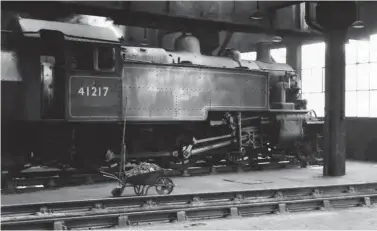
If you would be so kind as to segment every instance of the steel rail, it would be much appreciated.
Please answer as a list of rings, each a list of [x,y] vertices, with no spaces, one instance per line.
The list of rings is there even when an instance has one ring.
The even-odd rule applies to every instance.
[[[244,217],[257,215],[292,212],[309,211],[322,209],[345,208],[359,206],[366,206],[370,207],[377,204],[377,192],[370,194],[347,195],[328,197],[320,197],[308,199],[280,199],[273,201],[261,201],[263,202],[254,201],[226,203],[199,204],[195,206],[176,207],[172,206],[158,209],[143,208],[139,210],[122,210],[118,209],[113,211],[99,212],[95,211],[83,213],[71,216],[64,216],[56,217],[48,215],[31,217],[23,220],[14,218],[4,221],[2,217],[1,229],[29,229],[40,230],[90,228],[98,228],[121,227],[143,223],[181,221],[202,219],[232,217]]]
[[[31,216],[42,214],[53,214],[81,212],[105,209],[138,209],[146,207],[149,209],[153,207],[159,207],[187,205],[197,205],[226,202],[236,202],[238,203],[248,201],[267,201],[285,199],[306,199],[330,196],[341,196],[365,194],[377,194],[377,183],[366,183],[362,184],[338,185],[307,187],[268,189],[216,192],[193,194],[160,195],[152,196],[128,197],[93,199],[82,201],[66,201],[26,204],[4,205],[1,208],[1,220],[2,222],[9,218]]]

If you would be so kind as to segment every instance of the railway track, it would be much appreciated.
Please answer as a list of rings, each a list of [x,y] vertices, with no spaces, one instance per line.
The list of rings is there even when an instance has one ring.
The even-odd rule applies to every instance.
[[[38,171],[24,172],[16,178],[11,178],[6,174],[2,174],[2,193],[9,194],[44,190],[64,187],[107,182],[114,181],[99,174],[79,173],[74,170],[64,172],[59,170],[44,171]],[[241,165],[229,165],[215,166],[211,167],[202,165],[197,167],[193,167],[184,172],[171,170],[166,172],[167,176],[187,176],[204,175],[214,173],[225,173],[241,171],[253,171],[269,169],[284,168],[292,168],[298,166],[288,162],[272,163],[266,162],[260,164],[257,166],[250,166],[247,164]]]
[[[1,229],[8,230],[20,229],[25,230],[46,230],[77,229],[88,228],[92,229],[115,228],[121,228],[158,222],[159,223],[192,220],[231,217],[245,217],[259,215],[329,209],[345,208],[359,206],[366,206],[371,207],[377,205],[377,183],[369,183],[365,184],[291,188],[285,188],[269,190],[256,190],[174,195],[112,198],[81,201],[72,201],[14,205],[1,206]]]

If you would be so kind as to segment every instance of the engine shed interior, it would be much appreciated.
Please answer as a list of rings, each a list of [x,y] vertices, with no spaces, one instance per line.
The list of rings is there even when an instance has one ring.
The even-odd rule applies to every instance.
[[[347,38],[356,38],[372,34],[376,27],[371,13],[375,3],[246,2],[164,2],[59,2],[48,2],[42,7],[25,2],[18,4],[7,2],[2,3],[2,35],[5,39],[2,45],[2,131],[9,134],[1,152],[10,171],[19,171],[27,163],[56,165],[60,168],[75,167],[92,168],[121,157],[126,152],[129,159],[135,161],[157,158],[160,164],[171,167],[196,162],[190,158],[198,156],[215,162],[224,159],[232,162],[253,161],[261,152],[270,152],[265,158],[289,159],[293,155],[302,164],[312,161],[324,161],[324,175],[338,176],[345,174],[346,152],[350,153],[356,147],[346,147],[346,125],[360,119],[347,119],[345,115],[345,57],[344,44]],[[326,53],[325,118],[318,118],[302,96],[301,45],[315,41],[325,41],[327,45]],[[287,63],[278,63],[270,54],[272,49],[287,46]],[[256,61],[242,59],[242,53],[256,51]],[[97,19],[108,26],[102,26],[88,15],[105,16],[109,19]],[[371,133],[367,145],[377,138]],[[14,99],[15,103],[6,102],[7,97]],[[347,133],[347,137],[352,136],[352,131]]]
[[[377,3],[364,1],[168,1],[1,1],[1,8],[1,215],[1,230],[53,230],[132,228],[137,226],[154,229],[158,223],[177,223],[166,225],[166,229],[177,228],[194,229],[200,219],[205,228],[249,228],[284,227],[349,228],[360,222],[367,228],[375,226],[377,198],[377,152]],[[207,221],[232,217],[225,223]],[[273,218],[267,223],[260,215],[268,215]],[[338,217],[329,218],[336,208]],[[320,216],[310,214],[315,209]],[[363,207],[353,210],[344,208]]]

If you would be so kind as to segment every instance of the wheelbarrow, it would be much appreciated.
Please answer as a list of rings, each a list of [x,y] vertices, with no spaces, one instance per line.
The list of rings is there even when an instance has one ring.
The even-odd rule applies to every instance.
[[[164,170],[155,171],[136,175],[129,177],[125,176],[123,180],[116,176],[116,175],[104,172],[100,172],[103,176],[117,180],[120,184],[120,186],[112,190],[111,192],[114,197],[118,197],[122,195],[125,188],[128,187],[133,187],[134,191],[137,196],[147,196],[148,192],[151,187],[155,187],[156,191],[159,195],[167,195],[171,194],[175,186],[173,182],[170,178],[164,176]]]

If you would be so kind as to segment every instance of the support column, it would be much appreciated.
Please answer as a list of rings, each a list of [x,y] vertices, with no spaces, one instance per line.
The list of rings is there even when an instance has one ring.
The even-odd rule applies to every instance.
[[[323,172],[324,176],[341,176],[346,174],[345,166],[346,162],[345,143],[345,127],[344,123],[345,115],[345,43],[347,31],[345,30],[332,30],[334,31],[327,32],[325,40],[327,45],[326,50],[325,64],[326,68],[325,73],[325,116],[324,139],[324,165]]]
[[[347,32],[349,27],[356,19],[356,4],[353,2],[320,2],[317,6],[316,13],[317,19],[324,32],[326,44],[326,50],[325,63],[326,67],[325,78],[325,116],[324,139],[324,161],[323,176],[342,176],[346,174],[345,132],[345,126],[344,122],[345,118],[345,42],[347,38]]]

